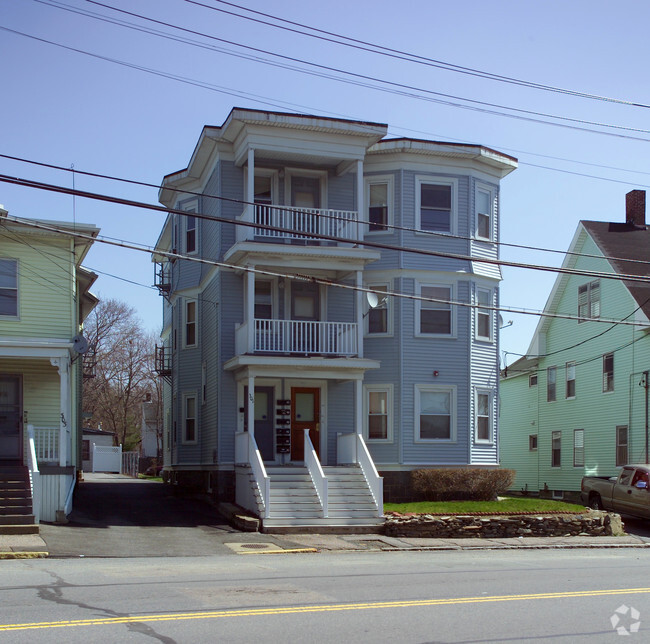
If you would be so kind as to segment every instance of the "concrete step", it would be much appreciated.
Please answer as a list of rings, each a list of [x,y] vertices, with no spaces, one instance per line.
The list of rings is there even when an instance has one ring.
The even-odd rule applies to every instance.
[[[0,526],[14,525],[35,524],[35,515],[31,514],[22,514],[4,515],[0,515]]]
[[[356,533],[377,533],[383,530],[384,518],[350,518],[344,519],[336,517],[324,517],[307,520],[297,518],[269,518],[263,520],[263,532],[269,533],[273,532],[277,533],[286,532],[318,532],[329,528],[332,532],[341,533],[348,531]]]
[[[18,525],[0,525],[0,535],[10,535],[33,534],[39,534],[39,525],[35,524],[22,524]]]

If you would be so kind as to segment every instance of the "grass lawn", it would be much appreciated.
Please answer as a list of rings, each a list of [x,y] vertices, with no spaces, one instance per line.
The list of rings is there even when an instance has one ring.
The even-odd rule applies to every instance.
[[[457,515],[484,512],[497,514],[504,513],[530,512],[535,513],[552,512],[585,512],[584,506],[547,499],[543,499],[528,497],[502,497],[501,500],[481,502],[477,501],[457,501],[398,503],[384,503],[384,512],[409,513],[424,513]]]

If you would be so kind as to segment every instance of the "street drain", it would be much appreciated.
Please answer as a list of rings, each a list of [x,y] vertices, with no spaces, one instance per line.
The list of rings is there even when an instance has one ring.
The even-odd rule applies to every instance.
[[[240,544],[240,547],[246,549],[256,550],[261,549],[266,549],[272,546],[270,545],[272,544],[260,543],[249,543],[247,544]]]

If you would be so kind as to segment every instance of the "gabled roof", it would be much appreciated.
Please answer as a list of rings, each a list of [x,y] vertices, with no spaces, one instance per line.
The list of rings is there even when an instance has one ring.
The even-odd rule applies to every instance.
[[[582,224],[597,244],[604,256],[616,259],[610,259],[610,263],[618,274],[650,277],[650,231],[649,227],[626,223],[615,223],[591,221],[583,221]],[[647,317],[650,318],[650,284],[623,281],[626,286]],[[640,261],[649,263],[638,263]]]
[[[650,262],[650,228],[629,223],[624,223],[589,221],[580,221],[561,268],[575,268],[577,256],[581,251],[588,236],[592,238],[598,248],[613,270],[614,274],[650,277],[650,265],[641,262]],[[650,284],[621,280],[639,307],[642,315],[650,321]],[[570,275],[559,273],[544,308],[544,312],[555,312],[558,304]],[[527,356],[534,356],[544,352],[544,347],[539,347],[540,335],[547,330],[551,318],[541,316],[527,352]]]

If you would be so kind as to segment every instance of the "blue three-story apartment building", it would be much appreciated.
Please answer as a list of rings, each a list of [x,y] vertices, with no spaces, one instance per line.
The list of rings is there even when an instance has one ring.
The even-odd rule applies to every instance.
[[[516,159],[482,146],[387,137],[384,124],[234,108],[221,127],[205,126],[187,168],[165,177],[159,200],[171,210],[156,245],[156,283],[166,300],[158,369],[166,381],[164,458],[166,477],[174,483],[197,485],[260,516],[265,530],[311,525],[376,525],[382,522],[383,500],[400,500],[409,495],[410,471],[420,467],[498,466],[497,418],[499,265],[483,260],[498,260],[499,181],[517,167]]]

